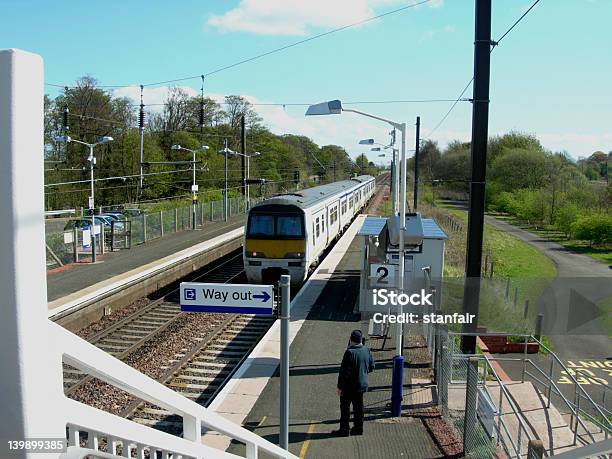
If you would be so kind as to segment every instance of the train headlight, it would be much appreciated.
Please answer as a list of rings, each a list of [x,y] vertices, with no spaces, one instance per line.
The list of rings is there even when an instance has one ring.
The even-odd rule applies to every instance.
[[[245,251],[245,255],[246,257],[255,258],[259,257],[260,258],[265,258],[265,254],[263,252],[251,251]]]
[[[285,258],[300,259],[304,258],[304,253],[302,252],[288,252],[287,254],[286,252]]]

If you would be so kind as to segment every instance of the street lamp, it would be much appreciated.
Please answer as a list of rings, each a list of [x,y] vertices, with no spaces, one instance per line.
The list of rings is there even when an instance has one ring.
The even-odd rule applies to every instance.
[[[100,145],[108,143],[114,140],[111,136],[104,136],[99,139],[98,142],[92,143],[88,143],[74,139],[67,135],[55,136],[56,142],[65,143],[70,143],[72,142],[83,145],[88,147],[89,151],[89,155],[87,159],[90,164],[90,195],[88,199],[88,207],[91,212],[91,217],[92,223],[91,230],[92,258],[92,262],[96,263],[96,247],[94,205],[95,207],[94,196],[94,166],[96,162],[96,158],[94,156],[94,147]]]
[[[217,152],[224,155],[225,162],[224,169],[225,170],[224,175],[225,179],[224,192],[224,221],[227,222],[228,220],[228,155],[234,156],[238,153],[228,148],[227,143],[227,139],[225,139],[224,144],[224,148]]]
[[[245,154],[237,152],[232,152],[236,155],[239,155],[245,157],[247,161],[246,177],[247,181],[246,182],[245,211],[250,208],[250,185],[248,181],[250,177],[250,158],[259,156],[262,154],[257,151],[250,154]]]
[[[385,145],[375,142],[373,138],[367,139],[363,139],[359,141],[359,145],[379,145],[377,150],[375,146],[371,151],[381,151],[381,149],[392,149],[391,170],[392,175],[391,188],[391,192],[393,203],[393,212],[396,216],[399,212],[399,189],[398,185],[399,173],[399,164],[396,158],[398,151],[394,146],[395,138],[392,130],[391,132],[392,136],[392,140],[389,145]]]
[[[398,262],[399,273],[397,283],[398,294],[404,291],[405,252],[406,206],[406,123],[400,123],[377,116],[353,109],[343,108],[340,100],[333,100],[309,106],[305,114],[306,116],[315,115],[321,115],[340,114],[343,112],[352,112],[370,118],[385,122],[401,132],[402,136],[401,151],[401,163],[400,170],[402,175],[401,180],[401,205],[399,222],[400,226],[399,237],[399,258]],[[401,323],[396,330],[396,356],[402,356],[402,336],[403,328]],[[398,302],[399,315],[403,314],[403,306]]]
[[[192,193],[192,229],[195,230],[197,221],[196,217],[197,209],[197,202],[198,198],[197,194],[198,190],[198,186],[196,183],[196,155],[197,151],[205,151],[209,149],[209,147],[205,145],[202,145],[196,150],[191,149],[183,147],[180,145],[175,144],[171,146],[171,150],[180,151],[180,150],[185,151],[191,152],[193,156],[192,163],[192,185],[191,189]]]

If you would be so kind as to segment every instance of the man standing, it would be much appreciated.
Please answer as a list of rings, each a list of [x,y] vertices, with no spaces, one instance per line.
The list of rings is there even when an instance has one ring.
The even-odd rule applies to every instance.
[[[368,390],[368,375],[374,368],[374,360],[369,349],[364,345],[362,332],[359,330],[354,330],[350,336],[349,345],[344,354],[341,365],[338,377],[337,390],[340,397],[340,406],[341,414],[339,430],[334,430],[332,434],[338,436],[363,435],[363,394]],[[352,403],[353,408],[354,418],[354,424],[353,428],[349,430],[350,408]]]

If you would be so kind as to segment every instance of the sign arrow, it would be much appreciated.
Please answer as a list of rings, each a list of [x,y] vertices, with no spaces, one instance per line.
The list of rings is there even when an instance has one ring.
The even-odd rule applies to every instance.
[[[266,291],[262,291],[262,294],[258,295],[253,295],[253,298],[261,298],[262,300],[262,302],[267,302],[271,297]]]

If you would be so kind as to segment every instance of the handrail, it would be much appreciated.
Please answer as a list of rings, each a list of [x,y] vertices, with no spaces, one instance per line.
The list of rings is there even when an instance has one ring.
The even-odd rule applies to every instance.
[[[518,407],[510,395],[507,389],[490,363],[489,359],[484,355],[462,354],[453,354],[451,357],[451,367],[452,365],[452,360],[458,358],[466,360],[471,357],[474,357],[485,362],[486,366],[491,370],[499,387],[501,392],[511,408],[513,413],[517,420],[519,425],[519,438],[520,440],[520,431],[523,430],[528,440],[534,439],[525,421],[519,413]],[[522,455],[520,449],[521,445],[519,441],[515,444],[502,418],[501,407],[499,407],[499,416],[512,447],[519,458]],[[493,399],[487,387],[486,378],[483,386],[493,401]],[[451,381],[452,379],[452,369],[451,371]],[[498,427],[496,430],[499,431]]]
[[[595,439],[588,429],[587,429],[574,406],[560,390],[557,385],[552,379],[548,378],[544,372],[531,361],[531,359],[528,359],[529,363],[535,368],[543,374],[545,378],[549,379],[550,384],[555,390],[557,395],[560,396],[572,413],[572,415],[576,416],[577,421],[590,436],[592,441],[595,442]],[[534,379],[539,381],[535,376]],[[571,424],[570,426],[569,426],[571,431]],[[546,384],[540,383],[544,385]]]
[[[196,438],[198,447],[203,446],[200,441],[202,425],[235,439],[247,445],[247,449],[252,448],[258,449],[279,458],[296,458],[293,454],[262,438],[250,431],[233,423],[222,416],[186,398],[160,383],[134,369],[91,344],[79,338],[55,323],[49,322],[55,345],[62,354],[64,362],[128,393],[183,417],[183,428],[185,440],[195,445]],[[85,427],[95,420],[86,417],[82,419]],[[100,419],[108,413],[95,410]],[[118,420],[123,419],[112,415],[108,415]],[[143,427],[133,422],[134,426]]]
[[[501,390],[504,394],[511,407],[514,414],[519,422],[519,426],[523,428],[527,436],[528,440],[534,439],[530,434],[530,430],[522,416],[520,415],[520,411],[516,405],[509,392],[499,377],[495,369],[494,369],[486,355],[482,356],[486,364],[491,370]],[[519,445],[519,449],[517,452],[520,458],[520,443]],[[486,378],[484,386],[486,391]],[[500,416],[502,416],[501,409],[500,407]]]
[[[559,363],[566,373],[568,377],[572,380],[578,391],[581,391],[583,396],[587,399],[604,420],[605,419],[608,426],[608,430],[612,430],[612,423],[608,419],[606,415],[602,412],[598,404],[596,404],[588,394],[577,381],[566,366],[563,363],[554,353],[536,338],[532,336],[533,340],[534,340],[552,356],[557,363]]]

